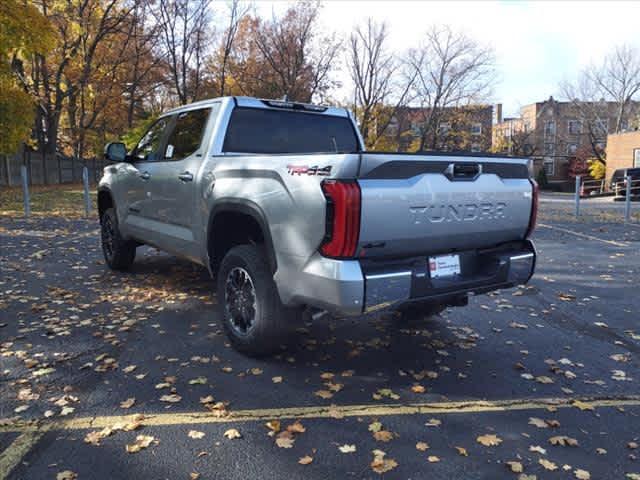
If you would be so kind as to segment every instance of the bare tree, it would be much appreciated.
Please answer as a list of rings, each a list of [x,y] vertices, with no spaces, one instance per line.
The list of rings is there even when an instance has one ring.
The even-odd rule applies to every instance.
[[[490,94],[495,81],[494,54],[491,48],[478,43],[463,33],[454,31],[449,27],[434,27],[427,31],[422,45],[409,51],[406,59],[408,76],[415,75],[416,79],[413,85],[415,100],[423,113],[418,126],[420,134],[419,150],[438,148],[441,136],[438,130],[439,123],[445,116],[447,109],[485,101]]]
[[[633,47],[623,45],[617,47],[603,59],[602,63],[598,65],[591,65],[581,71],[575,81],[571,82],[566,81],[561,84],[560,89],[562,94],[570,103],[575,113],[582,126],[582,134],[586,136],[594,157],[602,163],[606,164],[605,152],[602,147],[608,133],[618,133],[626,128],[633,116],[638,114],[638,109],[634,102],[640,91],[640,51]],[[613,128],[608,127],[608,121],[610,117],[615,117]]]
[[[386,23],[377,23],[369,17],[364,24],[356,27],[350,37],[349,48],[347,55],[347,62],[354,89],[354,112],[358,120],[363,137],[368,147],[374,147],[380,137],[385,134],[390,123],[400,107],[406,104],[409,97],[409,93],[416,76],[415,72],[403,82],[396,81],[400,77],[396,75],[399,64],[394,55],[387,50],[388,32]]]
[[[250,9],[249,5],[242,6],[239,0],[231,0],[228,4],[229,11],[228,16],[228,22],[227,27],[222,37],[219,55],[217,82],[219,96],[224,96],[227,81],[228,67],[233,51],[234,44],[238,30],[241,21]]]
[[[310,3],[305,2],[291,6],[282,18],[273,18],[268,22],[258,22],[253,33],[255,44],[270,71],[260,80],[274,96],[286,96],[293,100],[309,102],[315,97],[322,98],[332,84],[329,75],[334,65],[341,43],[333,36],[321,36],[318,31],[317,24],[320,6],[320,2]]]
[[[210,21],[210,8],[211,0],[158,0],[157,6],[153,11],[160,30],[162,55],[166,58],[171,79],[171,83],[180,104],[184,105],[198,98],[202,82],[202,71],[208,39],[212,36]]]
[[[599,90],[604,98],[609,98],[617,103],[616,122],[613,132],[617,133],[621,131],[630,105],[640,90],[640,51],[634,47],[623,45],[615,48],[613,52],[606,56],[601,66],[584,72],[587,77]]]

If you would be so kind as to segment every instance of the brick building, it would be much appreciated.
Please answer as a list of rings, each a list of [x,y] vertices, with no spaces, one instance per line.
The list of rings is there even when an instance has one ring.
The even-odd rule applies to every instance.
[[[448,108],[441,113],[440,118],[430,131],[425,132],[426,120],[429,116],[430,110],[426,108],[406,107],[399,109],[391,120],[384,136],[387,141],[400,151],[414,151],[419,148],[420,138],[423,133],[431,139],[435,136],[436,144],[435,149],[445,151],[469,151],[476,152],[489,151],[492,143],[492,128],[493,106],[489,105],[473,105],[464,107]],[[425,150],[432,149],[428,141]]]
[[[543,168],[550,183],[560,186],[568,183],[570,162],[574,157],[577,151],[582,148],[596,148],[604,150],[607,144],[607,135],[615,131],[616,124],[617,104],[613,102],[560,102],[551,97],[548,100],[527,105],[521,108],[519,118],[501,119],[494,125],[493,142],[494,150],[533,157],[536,171]],[[622,122],[622,129],[626,130],[637,117],[640,110],[640,103],[634,102]],[[510,151],[516,137],[519,142],[519,152]]]
[[[626,168],[640,168],[640,131],[632,131],[609,135],[607,140],[606,179],[609,180],[615,170]]]

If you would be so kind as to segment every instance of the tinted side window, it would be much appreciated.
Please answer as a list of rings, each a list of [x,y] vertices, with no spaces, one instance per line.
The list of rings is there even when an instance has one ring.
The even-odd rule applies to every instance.
[[[179,160],[187,157],[194,153],[200,146],[210,110],[209,108],[185,112],[178,115],[175,126],[168,140],[166,152],[166,158],[169,159]]]
[[[163,134],[169,122],[167,118],[162,118],[155,122],[141,139],[138,143],[134,151],[134,157],[138,160],[154,161],[158,159],[159,150],[161,145]]]
[[[285,110],[279,110],[244,108],[237,108],[233,110],[227,130],[223,150],[227,152],[248,153],[262,153],[266,154],[355,152],[359,150],[359,143],[353,126],[349,118]]]

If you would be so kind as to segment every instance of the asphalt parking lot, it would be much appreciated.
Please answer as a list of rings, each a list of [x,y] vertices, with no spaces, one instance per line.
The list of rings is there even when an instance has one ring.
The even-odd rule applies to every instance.
[[[640,478],[640,370],[640,300],[637,295],[640,276],[640,226],[620,224],[620,213],[591,205],[591,214],[577,220],[570,218],[571,205],[544,203],[535,237],[540,263],[529,286],[472,298],[468,307],[448,310],[440,316],[403,323],[393,314],[347,319],[324,318],[298,327],[297,342],[275,357],[257,360],[244,357],[229,348],[218,322],[212,285],[204,269],[148,248],[141,248],[132,273],[112,273],[103,265],[95,220],[54,218],[0,219],[0,479],[90,479],[367,478],[498,479]]]

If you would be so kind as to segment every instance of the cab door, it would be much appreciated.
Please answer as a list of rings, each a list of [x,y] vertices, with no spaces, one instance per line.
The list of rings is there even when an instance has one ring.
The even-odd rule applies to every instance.
[[[164,249],[191,258],[199,258],[200,249],[196,244],[194,232],[197,215],[197,200],[200,170],[207,148],[208,130],[207,125],[212,124],[219,109],[219,103],[212,106],[185,111],[175,115],[170,132],[167,137],[163,158],[154,163],[153,177],[150,182],[151,188],[151,207],[156,221],[161,222],[159,246]]]
[[[151,206],[151,180],[155,172],[155,163],[163,149],[171,123],[171,118],[165,117],[157,120],[145,133],[131,153],[130,162],[122,165],[122,171],[119,171],[122,194],[125,200],[123,226],[126,233],[152,243],[154,239],[153,213]]]

